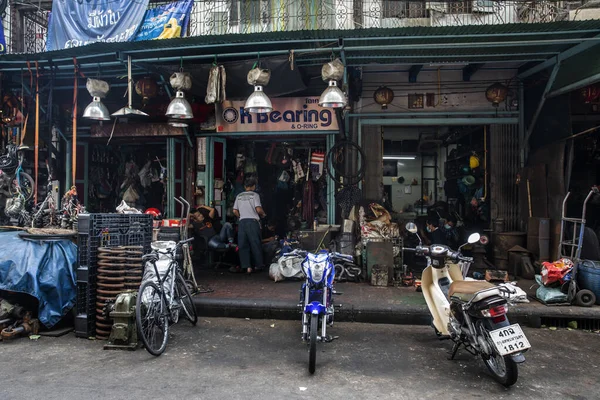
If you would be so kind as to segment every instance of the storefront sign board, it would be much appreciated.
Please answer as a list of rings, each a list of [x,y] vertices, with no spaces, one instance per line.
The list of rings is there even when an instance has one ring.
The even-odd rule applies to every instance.
[[[301,132],[316,131],[339,131],[335,110],[318,106],[319,97],[300,97],[298,98],[272,98],[273,112],[266,114],[252,114],[245,110],[245,101],[233,101],[232,106],[227,108],[217,107],[217,132],[222,133],[255,132],[280,132],[297,131]]]

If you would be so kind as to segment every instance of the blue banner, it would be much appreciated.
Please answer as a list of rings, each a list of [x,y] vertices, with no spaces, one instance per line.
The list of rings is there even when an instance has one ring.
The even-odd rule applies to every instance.
[[[6,43],[5,39],[4,30],[2,22],[2,20],[0,17],[0,54],[5,54],[6,52]]]
[[[142,24],[134,41],[177,38],[184,37],[189,23],[189,19],[193,4],[193,0],[181,0],[151,9],[147,11]]]
[[[77,47],[97,42],[123,42],[132,40],[135,36],[143,19],[149,0],[53,0],[52,5],[52,12],[49,27],[46,47],[48,51]]]

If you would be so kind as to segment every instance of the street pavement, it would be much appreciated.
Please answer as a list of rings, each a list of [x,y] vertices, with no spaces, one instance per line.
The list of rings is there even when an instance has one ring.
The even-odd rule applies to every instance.
[[[455,361],[445,359],[451,342],[437,340],[431,328],[421,326],[338,323],[329,331],[340,339],[318,346],[316,374],[308,374],[308,349],[300,340],[300,321],[201,318],[196,328],[184,320],[174,327],[165,353],[156,359],[143,349],[132,351],[102,350],[103,342],[76,338],[71,334],[58,338],[42,337],[36,341],[25,338],[0,344],[0,400],[34,399],[55,400],[120,399],[261,399],[520,399],[600,399],[600,383],[597,372],[600,365],[599,334],[591,332],[524,328],[533,347],[527,354],[527,362],[520,366],[518,384],[507,390],[491,379],[482,361],[462,351]]]

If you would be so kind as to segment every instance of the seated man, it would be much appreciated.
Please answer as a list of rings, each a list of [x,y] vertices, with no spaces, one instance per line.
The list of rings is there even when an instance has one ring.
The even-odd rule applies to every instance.
[[[278,239],[277,230],[277,225],[274,220],[270,220],[267,224],[262,230],[262,244],[264,259],[267,265],[273,262],[276,253],[279,248],[280,244]]]
[[[190,216],[190,227],[194,229],[194,235],[203,238],[209,249],[225,249],[234,248],[237,246],[233,242],[234,229],[230,223],[225,223],[221,228],[219,220],[215,219],[216,215],[215,209],[207,206],[202,206],[197,209],[193,210]]]
[[[439,223],[439,219],[434,217],[430,217],[427,221],[426,229],[427,229],[429,241],[433,245],[437,244],[442,245],[448,245],[448,241],[445,233],[438,227]]]

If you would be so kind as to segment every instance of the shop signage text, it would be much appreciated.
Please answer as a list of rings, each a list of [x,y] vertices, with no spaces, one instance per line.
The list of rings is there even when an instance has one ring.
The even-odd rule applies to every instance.
[[[245,102],[241,101],[234,101],[231,107],[218,109],[217,116],[217,132],[266,132],[289,131],[338,131],[338,125],[335,110],[323,108],[318,105],[318,97],[307,97],[305,98],[280,98],[272,99],[273,111],[267,114],[251,114],[244,108]]]

